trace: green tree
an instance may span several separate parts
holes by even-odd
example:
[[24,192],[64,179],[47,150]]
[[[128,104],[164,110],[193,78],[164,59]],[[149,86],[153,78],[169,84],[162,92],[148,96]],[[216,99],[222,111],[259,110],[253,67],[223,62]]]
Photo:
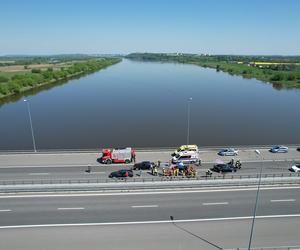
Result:
[[282,73],[278,73],[270,77],[270,80],[273,81],[280,81],[284,79],[284,77]]
[[0,83],[8,82],[9,80],[10,79],[4,76],[0,76]]
[[41,73],[41,69],[37,69],[35,68],[30,71],[33,73]]

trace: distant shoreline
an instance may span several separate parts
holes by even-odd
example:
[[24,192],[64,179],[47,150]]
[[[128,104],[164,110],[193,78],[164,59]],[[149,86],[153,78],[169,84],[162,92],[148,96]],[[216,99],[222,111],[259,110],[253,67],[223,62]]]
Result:
[[[289,57],[283,57],[284,62],[277,62],[271,57],[263,57],[265,61],[260,62],[250,61],[251,60],[259,59],[259,57],[253,56],[217,56],[189,54],[180,54],[150,53],[133,53],[125,57],[134,60],[143,61],[172,62],[195,65],[206,68],[210,68],[227,73],[244,77],[249,79],[254,78],[260,81],[272,84],[275,89],[291,88],[300,89],[300,57],[298,61],[289,61]],[[277,56],[275,60],[279,60]]]
[[[51,71],[51,74],[54,75],[52,79],[46,81],[40,82],[34,82],[29,85],[20,87],[20,88],[14,90],[10,90],[5,94],[4,94],[0,92],[0,100],[3,101],[3,100],[11,98],[20,94],[25,93],[31,90],[39,89],[40,88],[48,85],[57,83],[62,81],[66,81],[78,76],[95,72],[115,64],[120,62],[122,60],[119,58],[114,58],[112,59],[102,59],[100,62],[100,59],[97,63],[97,60],[88,60],[81,62],[82,65],[86,64],[91,67],[84,67],[85,70],[81,70],[73,73],[66,74],[62,77],[55,76],[56,72]],[[24,80],[20,79],[19,82],[22,83],[27,81],[29,77],[37,75],[41,75],[44,73],[42,72],[41,72],[37,74],[31,73],[27,73],[22,76],[20,76],[25,78]],[[5,84],[9,89],[14,84],[12,79],[9,82],[5,83],[0,83],[0,87]],[[67,72],[68,69],[64,71]]]

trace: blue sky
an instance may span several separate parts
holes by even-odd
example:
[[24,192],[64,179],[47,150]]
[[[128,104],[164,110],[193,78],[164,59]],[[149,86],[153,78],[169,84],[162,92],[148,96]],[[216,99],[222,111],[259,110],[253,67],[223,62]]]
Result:
[[0,55],[11,54],[45,54],[68,53],[115,53],[146,52],[175,52],[225,54],[267,54],[300,55],[300,1],[294,0],[175,0],[73,0],[0,0]]

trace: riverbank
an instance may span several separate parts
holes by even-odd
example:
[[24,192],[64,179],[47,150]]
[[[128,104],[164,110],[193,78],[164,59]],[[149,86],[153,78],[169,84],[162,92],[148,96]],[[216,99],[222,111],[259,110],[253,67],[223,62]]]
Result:
[[[148,61],[173,62],[197,65],[206,68],[211,68],[231,74],[232,75],[238,75],[247,78],[254,78],[261,81],[273,84],[273,87],[277,89],[286,88],[300,88],[300,58],[296,57],[267,57],[231,56],[215,56],[205,55],[183,54],[136,53],[128,54],[127,58],[135,60]],[[265,60],[261,62],[256,62],[259,60]]]
[[75,62],[71,65],[67,67],[62,67],[53,71],[53,67],[49,67],[45,70],[37,69],[32,69],[31,72],[19,73],[21,72],[14,72],[13,75],[4,82],[0,82],[0,100],[9,97],[23,93],[30,90],[37,89],[44,86],[58,82],[68,80],[81,75],[95,72],[117,63],[118,63],[122,60],[119,58],[99,58],[95,59],[91,59],[78,62]]

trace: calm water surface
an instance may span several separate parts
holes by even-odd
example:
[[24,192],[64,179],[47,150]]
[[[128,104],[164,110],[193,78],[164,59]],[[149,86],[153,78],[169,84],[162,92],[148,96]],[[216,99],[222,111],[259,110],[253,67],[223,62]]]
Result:
[[[300,143],[300,90],[276,90],[271,85],[254,80],[230,75],[210,69],[201,68],[197,66],[168,63],[148,63],[123,60],[123,62],[98,72],[40,92],[27,98],[30,102],[34,131],[38,149],[61,149],[92,148],[114,146],[157,147],[168,146],[175,146],[186,143],[187,125],[187,99],[192,96],[190,123],[190,142],[207,146],[213,145],[276,144],[289,144]],[[29,121],[26,104],[21,100],[0,106],[0,150],[15,150],[32,149],[32,145]]]

